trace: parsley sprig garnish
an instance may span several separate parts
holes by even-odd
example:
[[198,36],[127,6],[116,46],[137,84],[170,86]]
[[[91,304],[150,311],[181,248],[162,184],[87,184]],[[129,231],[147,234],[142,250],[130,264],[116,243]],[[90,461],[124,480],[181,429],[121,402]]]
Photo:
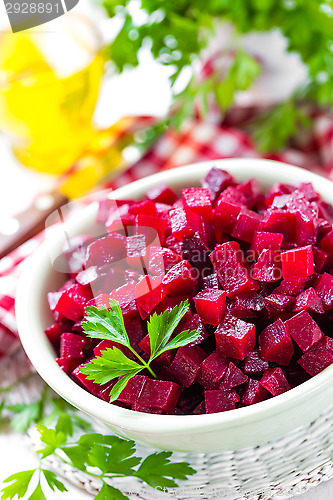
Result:
[[146,362],[135,350],[131,345],[125,326],[121,309],[118,301],[110,300],[110,306],[109,310],[104,304],[98,307],[92,306],[86,308],[86,319],[83,323],[83,329],[87,336],[100,339],[113,341],[127,348],[138,361],[131,359],[116,347],[106,349],[98,356],[81,368],[81,372],[89,379],[99,384],[105,384],[116,378],[120,377],[110,392],[110,402],[115,401],[132,377],[147,369],[155,379],[156,375],[151,367],[151,363],[164,352],[184,346],[193,342],[200,336],[200,332],[186,330],[178,333],[175,337],[171,338],[180,322],[189,309],[189,304],[187,300],[174,307],[171,311],[167,310],[160,314],[152,314],[147,323],[147,328],[150,341],[150,357]]

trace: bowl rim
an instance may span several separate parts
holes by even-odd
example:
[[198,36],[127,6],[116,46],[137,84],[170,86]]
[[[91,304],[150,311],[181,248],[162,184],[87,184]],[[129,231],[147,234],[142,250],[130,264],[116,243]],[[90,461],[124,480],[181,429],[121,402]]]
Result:
[[[319,374],[289,391],[265,401],[246,407],[219,413],[192,415],[159,415],[139,412],[112,405],[94,396],[78,385],[57,366],[54,356],[51,360],[49,345],[44,332],[30,326],[31,318],[30,303],[32,299],[34,288],[38,288],[37,281],[39,276],[35,269],[49,257],[45,241],[24,264],[17,290],[15,308],[20,340],[30,360],[45,382],[63,398],[79,409],[111,426],[144,435],[186,434],[195,431],[211,431],[222,427],[229,428],[285,412],[286,408],[298,405],[300,400],[309,398],[333,379],[333,364]],[[257,158],[241,159],[234,158],[201,162],[157,173],[131,183],[112,192],[109,198],[126,198],[128,190],[144,191],[156,183],[181,180],[185,174],[191,178],[195,174],[199,180],[213,166],[227,170],[237,177],[237,171],[251,168],[248,178],[253,177],[254,163],[262,169],[266,166],[273,183],[278,181],[278,174],[283,170],[289,173],[294,182],[310,182],[323,188],[318,189],[324,199],[330,197],[328,192],[333,186],[331,181],[319,175],[285,163]],[[67,221],[71,227],[97,210],[92,204],[82,209],[78,217],[74,216]],[[58,235],[54,234],[54,240],[56,244]],[[37,342],[39,349],[34,348]],[[30,297],[30,301],[25,298]]]

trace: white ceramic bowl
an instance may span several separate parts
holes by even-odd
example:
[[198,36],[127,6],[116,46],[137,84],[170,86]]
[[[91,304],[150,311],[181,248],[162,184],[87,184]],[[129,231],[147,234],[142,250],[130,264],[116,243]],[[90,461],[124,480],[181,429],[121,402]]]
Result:
[[[51,264],[49,249],[56,254],[61,252],[63,240],[60,234],[56,232],[47,243],[43,244],[27,262],[19,284],[16,302],[16,312],[20,337],[26,353],[41,376],[56,392],[73,405],[96,419],[118,434],[162,449],[176,451],[210,452],[224,450],[234,450],[263,443],[268,440],[277,439],[284,434],[314,419],[333,399],[333,365],[308,381],[288,392],[255,405],[222,413],[184,416],[155,415],[135,412],[112,405],[93,396],[74,383],[57,365],[54,352],[43,331],[52,321],[47,302],[47,292],[57,290],[64,280],[64,276],[54,270]],[[290,183],[310,182],[326,201],[333,203],[333,183],[324,178],[302,169],[272,161],[253,159],[232,159],[201,163],[163,172],[132,183],[113,192],[112,198],[125,199],[140,199],[149,188],[163,181],[178,192],[181,188],[199,185],[199,181],[214,166],[228,170],[240,182],[255,176],[265,190],[276,182]],[[94,227],[97,205],[93,204],[88,206],[66,224],[66,230],[71,235],[87,233]]]

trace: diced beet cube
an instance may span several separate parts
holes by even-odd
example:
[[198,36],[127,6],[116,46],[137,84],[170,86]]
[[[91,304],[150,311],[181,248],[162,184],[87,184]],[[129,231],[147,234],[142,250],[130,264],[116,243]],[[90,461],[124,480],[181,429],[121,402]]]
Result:
[[202,288],[205,289],[219,289],[219,283],[218,278],[216,273],[212,273],[214,274],[211,274],[202,278]]
[[131,410],[138,412],[153,414],[163,414],[163,410],[155,408],[150,408],[142,406],[138,403],[133,403],[135,404],[131,405]]
[[171,235],[166,238],[165,243],[166,247],[170,249],[180,256],[182,255],[182,242],[180,241],[172,235]]
[[146,236],[142,234],[137,235],[129,236],[126,239],[127,261],[130,266],[135,267],[141,269],[145,266],[145,262],[147,259],[147,249]]
[[213,221],[215,228],[227,234],[231,234],[234,228],[237,219],[242,209],[242,205],[234,203],[229,202],[222,199],[219,199],[214,210],[213,215]]
[[281,368],[277,367],[278,368],[270,368],[266,370],[261,380],[260,379],[260,384],[269,392],[274,396],[281,394],[291,389],[291,388]]
[[258,380],[250,379],[249,380],[246,385],[241,399],[241,403],[246,406],[258,403],[265,400],[269,397],[269,392],[262,386]]
[[269,364],[268,361],[261,359],[258,350],[254,350],[249,353],[245,359],[244,368],[244,373],[251,376],[258,376],[262,374],[269,368]]
[[94,266],[98,266],[100,267],[108,264],[112,262],[120,260],[126,256],[126,241],[124,236],[118,233],[112,233],[105,237],[97,240],[90,244],[87,249],[87,254],[86,267]]
[[104,388],[98,393],[96,395],[98,398],[104,400],[102,401],[110,402],[110,393],[112,389],[116,383],[116,380],[113,380],[109,382],[105,388]]
[[103,340],[96,345],[93,350],[96,357],[101,356],[102,352],[106,350],[107,349],[111,349],[115,347],[124,353],[128,357],[133,359],[133,355],[129,349],[116,342],[111,341],[112,340],[107,340]]
[[267,250],[263,250],[253,268],[252,273],[253,278],[260,281],[265,282],[272,282],[280,280],[282,277],[280,252],[266,249]]
[[282,209],[269,208],[264,216],[263,223],[263,230],[269,232],[278,233],[283,234],[286,241],[292,241],[295,234],[296,220],[294,213],[288,212]]
[[298,190],[302,192],[307,200],[311,202],[314,201],[318,200],[320,197],[320,196],[314,189],[311,183],[300,183],[298,187]]
[[307,284],[308,279],[309,279],[313,278],[311,276],[307,278],[303,278],[297,282],[291,282],[284,280],[282,280],[279,286],[274,289],[274,294],[283,294],[296,296],[297,295],[302,291],[303,291],[305,287]]
[[165,239],[165,233],[167,225],[167,220],[160,217],[147,215],[143,214],[138,214],[135,218],[135,226],[136,234],[145,234],[147,238],[147,245],[154,242],[155,246],[157,235],[160,243],[164,243]]
[[249,270],[247,266],[242,252],[238,243],[233,241],[232,241],[216,246],[214,251],[210,254],[210,258],[215,270],[222,288],[226,291],[229,298],[235,298],[239,293],[258,289],[258,285],[251,279]]
[[238,359],[243,360],[255,346],[256,339],[255,334],[255,325],[246,322],[228,314],[227,314],[217,328],[215,332],[216,344],[218,350],[222,355]]
[[97,307],[101,306],[105,306],[108,308],[110,308],[110,295],[108,294],[99,294],[99,295],[91,299],[86,303],[86,307],[94,306]]
[[290,194],[294,188],[294,187],[289,185],[280,183],[275,183],[272,187],[268,192],[265,198],[265,206],[268,207],[273,203],[275,197],[287,194]]
[[239,189],[239,185],[234,185],[236,186],[230,186],[223,191],[219,197],[217,201],[218,202],[221,200],[225,201],[229,203],[238,204],[242,206],[246,206],[247,204],[247,198],[246,194],[241,191],[241,189]]
[[185,236],[190,236],[195,233],[199,229],[200,225],[200,217],[196,214],[194,212],[188,211],[187,212],[181,208],[170,210],[169,214],[171,225],[172,235],[181,241],[182,241]]
[[327,252],[330,257],[330,264],[332,264],[333,260],[333,230],[331,230],[327,235],[323,237],[319,243],[319,246],[322,250]]
[[155,202],[156,203],[163,203],[172,205],[177,199],[177,195],[165,184],[161,183],[149,189],[146,193],[146,197],[150,200]]
[[315,267],[315,271],[318,273],[322,273],[324,269],[329,267],[329,262],[330,258],[328,253],[317,247],[313,247],[313,251]]
[[129,214],[134,215],[142,214],[144,215],[157,216],[157,212],[156,208],[155,203],[149,200],[145,200],[143,201],[137,202],[130,206],[128,212]]
[[275,313],[279,313],[291,310],[295,302],[295,298],[284,294],[279,294],[275,292],[264,298],[265,305],[268,312]]
[[148,334],[139,342],[139,348],[145,352],[146,354],[150,355],[150,338]]
[[80,372],[81,368],[85,366],[90,361],[87,361],[78,366],[73,370],[72,374],[80,383],[87,391],[96,396],[102,390],[108,386],[108,384],[105,384],[101,385],[96,383],[91,380],[88,380],[87,376]]
[[144,384],[143,389],[138,397],[137,402],[140,406],[159,409],[168,414],[172,414],[174,410],[181,392],[181,387],[175,383],[169,381],[155,380],[147,378]]
[[141,375],[136,375],[132,378],[131,378],[127,384],[118,397],[117,401],[124,403],[127,405],[131,405],[135,403],[139,400],[141,394],[146,381],[148,377]]
[[68,320],[63,321],[57,322],[53,324],[45,330],[45,333],[48,339],[55,348],[59,348],[60,338],[61,334],[67,331],[71,331],[73,323]]
[[294,340],[299,346],[303,352],[307,351],[309,348],[323,337],[323,334],[316,322],[315,322],[307,311],[302,311],[285,322],[285,327],[287,332]]
[[197,269],[201,269],[208,266],[208,268],[210,263],[209,258],[210,249],[204,241],[203,241],[198,233],[195,233],[191,236],[185,236],[183,240],[182,251],[182,255],[185,260],[189,261],[192,266]]
[[100,293],[100,291],[109,292],[113,289],[122,286],[125,282],[125,277],[124,272],[120,263],[113,263],[113,264],[99,268],[95,266],[90,267],[80,272],[76,277],[76,281],[82,285],[90,284],[94,293]]
[[[159,361],[164,365],[169,367],[174,358],[176,353],[175,350],[169,350],[171,351],[166,351],[161,354],[157,359]],[[150,344],[149,346],[149,353],[150,351]]]
[[107,231],[112,234],[118,231],[124,232],[124,234],[128,235],[128,228],[135,226],[135,216],[128,213],[130,204],[126,204],[119,207],[118,206],[118,210],[111,211],[105,224]]
[[205,393],[205,405],[206,413],[215,413],[227,411],[231,410],[236,408],[236,404],[240,399],[236,391],[234,390],[206,390]]
[[68,266],[69,272],[74,274],[79,272],[87,266],[85,266],[87,255],[87,247],[91,241],[91,237],[87,236],[76,236],[78,237],[71,238],[69,242],[68,247],[64,252],[64,256],[67,262]]
[[333,363],[333,351],[324,346],[320,341],[311,347],[308,351],[306,351],[298,361],[298,362],[307,373],[313,377],[322,371],[326,368]]
[[314,289],[311,287],[301,292],[299,295],[297,295],[295,304],[292,311],[296,312],[304,310],[320,314],[324,314],[324,310],[322,301]]
[[166,289],[168,295],[173,296],[185,295],[193,290],[197,283],[197,279],[195,277],[195,271],[187,260],[183,260],[171,268],[165,276],[162,281]]
[[142,319],[146,319],[150,314],[155,307],[161,302],[166,295],[166,290],[162,283],[161,279],[158,277],[146,276],[135,286],[135,295],[139,312]]
[[226,357],[221,355],[218,351],[215,351],[207,357],[201,364],[199,372],[197,376],[197,381],[207,389],[217,389],[229,365],[229,361]]
[[205,401],[202,401],[192,412],[193,415],[198,415],[207,413],[206,412],[205,405]]
[[149,273],[156,274],[154,275],[164,276],[174,265],[178,263],[182,260],[180,256],[172,250],[167,248],[152,246],[149,249],[149,260],[148,269]]
[[314,286],[314,288],[317,294],[321,299],[325,310],[330,310],[333,306],[333,276],[327,273],[324,273],[319,277]]
[[167,219],[169,211],[173,208],[173,206],[168,204],[162,203],[156,203],[155,205],[157,213],[157,215],[162,217],[163,218]]
[[281,248],[283,240],[283,234],[279,233],[266,232],[256,231],[252,240],[251,249],[254,251],[256,256],[261,254],[264,249],[279,251]]
[[222,319],[225,313],[226,296],[226,292],[221,290],[213,289],[205,289],[198,293],[194,298],[195,306],[197,311],[203,322],[213,325],[218,325]]
[[209,335],[199,315],[198,314],[190,315],[188,310],[188,313],[184,316],[182,320],[177,327],[175,331],[175,335],[185,330],[200,332],[199,337],[194,341],[187,345],[192,346],[199,344],[205,340]]
[[261,188],[259,183],[254,177],[245,182],[237,185],[235,188],[236,191],[241,194],[245,197],[245,203],[248,208],[252,208],[264,201],[264,197],[261,191]]
[[208,173],[205,178],[201,180],[201,184],[203,188],[205,188],[209,190],[210,197],[213,202],[225,188],[233,184],[234,184],[234,178],[226,171],[218,169],[220,168],[213,167]]
[[258,313],[262,312],[265,308],[264,298],[259,294],[255,292],[246,292],[238,295],[235,300],[230,307],[229,312],[234,316],[241,319],[247,319],[256,318]]
[[134,281],[132,281],[116,289],[111,292],[109,296],[110,298],[119,302],[124,318],[131,318],[137,316],[138,310],[136,302],[135,289],[137,283]]
[[283,365],[289,365],[290,360],[294,352],[292,341],[286,329],[285,325],[279,317],[275,322],[264,329],[259,337],[259,347],[260,357],[265,360],[277,363]]
[[201,348],[197,346],[191,347],[186,346],[178,349],[175,357],[168,369],[170,374],[177,380],[186,387],[188,387],[194,383],[200,369],[200,365],[207,355],[205,353]]
[[138,343],[146,336],[147,332],[146,324],[138,317],[138,318],[129,319],[125,319],[125,326],[130,342],[131,346],[137,351],[139,351]]
[[73,372],[82,361],[82,358],[74,357],[70,355],[62,357],[56,358],[56,362],[65,373],[69,375]]
[[327,220],[322,218],[318,218],[317,222],[318,240],[319,241],[331,231],[332,231],[332,224],[328,221]]
[[83,349],[86,343],[86,339],[83,336],[69,332],[65,332],[61,334],[60,343],[60,357],[64,358],[68,356],[79,359],[83,357]]
[[285,280],[292,283],[297,283],[301,280],[308,277],[314,273],[314,262],[312,246],[308,244],[308,246],[287,251],[281,253],[282,273],[284,281]]
[[75,284],[60,292],[50,293],[48,295],[50,309],[56,311],[64,317],[69,319],[75,322],[81,319],[83,315],[85,305],[92,297],[91,287],[87,286],[83,286],[79,284]]
[[228,368],[225,373],[220,384],[219,388],[223,390],[233,389],[231,388],[237,387],[247,382],[248,381],[248,377],[243,373],[241,369],[235,366],[234,363],[230,362]]
[[182,193],[183,204],[186,211],[189,210],[209,220],[213,219],[212,218],[212,207],[209,190],[205,188],[190,188],[186,189],[182,189],[181,193]]
[[262,226],[262,222],[263,216],[252,211],[247,209],[242,209],[237,219],[234,227],[232,231],[231,236],[245,242],[251,243],[253,239],[255,232],[260,231]]

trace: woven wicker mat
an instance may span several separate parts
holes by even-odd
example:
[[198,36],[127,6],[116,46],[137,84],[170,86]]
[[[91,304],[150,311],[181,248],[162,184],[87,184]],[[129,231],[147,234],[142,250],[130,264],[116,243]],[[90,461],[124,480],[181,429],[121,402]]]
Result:
[[[174,453],[173,457],[174,461],[187,461],[199,472],[188,481],[182,482],[179,488],[165,492],[155,490],[132,478],[117,478],[111,483],[132,499],[155,500],[171,499],[182,500],[196,499],[251,500],[287,499],[303,493],[322,482],[333,478],[333,404],[312,423],[297,429],[279,439],[257,447],[251,447],[241,450],[210,454]],[[87,475],[55,459],[48,459],[48,465],[61,476],[76,486],[93,495],[98,493],[100,483]],[[0,364],[1,385],[10,383],[31,369],[22,351],[18,351],[14,357],[2,360]],[[35,376],[25,387],[14,392],[11,398],[12,403],[32,401],[40,393],[41,381]],[[26,438],[33,449],[38,445],[38,437],[32,428]],[[156,451],[137,444],[137,452],[143,456]],[[101,431],[101,427],[96,427],[96,431]]]

